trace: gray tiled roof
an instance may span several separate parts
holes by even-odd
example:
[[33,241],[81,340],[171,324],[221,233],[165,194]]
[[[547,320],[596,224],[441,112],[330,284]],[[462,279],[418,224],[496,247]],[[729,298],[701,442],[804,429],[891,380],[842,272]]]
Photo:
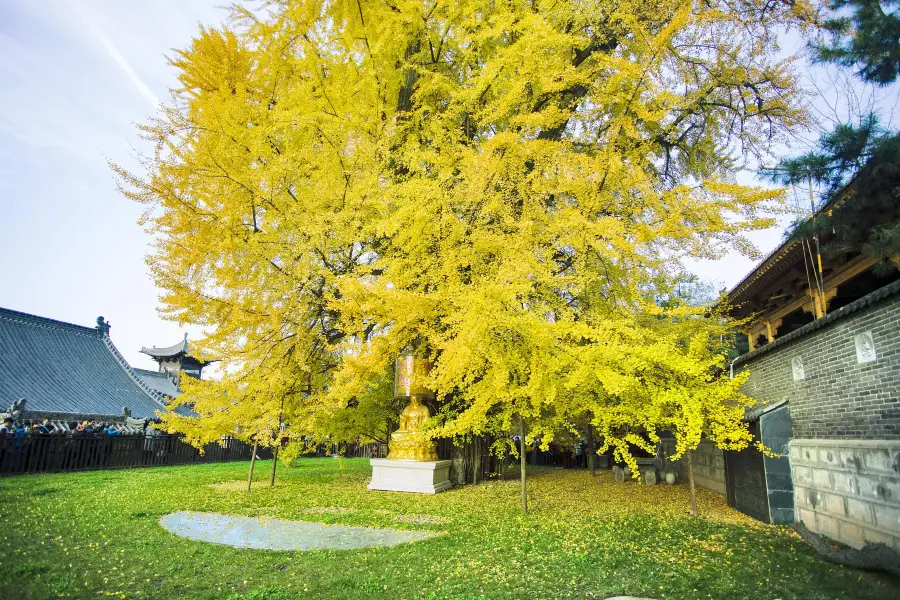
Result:
[[133,368],[133,370],[138,376],[147,386],[156,391],[172,398],[176,397],[182,393],[175,384],[168,374],[156,371],[152,371],[138,368]]
[[[108,338],[95,328],[90,328],[0,308],[0,411],[19,398],[27,399],[26,411],[85,414],[121,415],[124,407],[128,407],[135,418],[148,418],[165,409],[161,396],[142,382]],[[177,411],[190,414],[187,408]]]

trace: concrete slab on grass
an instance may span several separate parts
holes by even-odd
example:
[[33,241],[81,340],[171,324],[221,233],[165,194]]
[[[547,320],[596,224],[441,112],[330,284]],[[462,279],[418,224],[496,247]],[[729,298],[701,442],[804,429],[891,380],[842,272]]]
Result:
[[178,536],[194,540],[227,545],[240,548],[285,550],[351,549],[380,546],[387,546],[424,540],[438,534],[429,532],[347,526],[298,521],[183,511],[165,515],[159,521],[162,527]]

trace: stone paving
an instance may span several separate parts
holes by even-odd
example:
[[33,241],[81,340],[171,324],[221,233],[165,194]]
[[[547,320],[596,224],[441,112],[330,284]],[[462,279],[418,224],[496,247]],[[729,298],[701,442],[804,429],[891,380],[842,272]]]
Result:
[[194,540],[227,545],[240,548],[286,550],[349,549],[393,545],[424,540],[439,534],[428,532],[347,526],[277,519],[182,511],[165,515],[159,521],[162,527],[176,535]]

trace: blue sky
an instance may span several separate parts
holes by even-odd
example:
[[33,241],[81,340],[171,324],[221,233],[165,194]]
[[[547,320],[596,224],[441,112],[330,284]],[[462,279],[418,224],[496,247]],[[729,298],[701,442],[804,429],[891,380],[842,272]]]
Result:
[[164,57],[172,48],[186,46],[200,23],[217,25],[227,14],[211,0],[82,0],[3,0],[0,4],[0,202],[4,226],[0,244],[0,306],[88,326],[101,314],[111,322],[113,341],[133,365],[152,368],[156,365],[139,351],[142,345],[169,345],[179,341],[185,329],[160,319],[156,312],[159,294],[149,277],[145,259],[150,238],[137,223],[142,209],[118,194],[107,159],[133,166],[133,147],[141,147],[134,125],[151,117],[160,99],[166,99],[175,76]]
[[[161,320],[157,314],[159,292],[151,281],[145,261],[151,238],[137,223],[142,209],[118,194],[107,158],[132,168],[134,148],[142,148],[134,126],[152,116],[159,101],[166,100],[175,75],[164,58],[174,48],[186,47],[199,24],[216,25],[226,18],[222,0],[3,0],[0,4],[0,206],[4,226],[0,244],[0,307],[90,326],[99,314],[111,322],[113,341],[134,366],[152,368],[156,365],[139,352],[142,345],[170,345],[180,340],[185,330],[194,335],[198,330]],[[754,262],[734,255],[716,263],[706,262],[691,266],[701,277],[717,280],[730,287],[752,268]],[[781,239],[780,228],[752,235],[762,252],[769,252]],[[753,176],[745,173],[740,180],[750,182]]]

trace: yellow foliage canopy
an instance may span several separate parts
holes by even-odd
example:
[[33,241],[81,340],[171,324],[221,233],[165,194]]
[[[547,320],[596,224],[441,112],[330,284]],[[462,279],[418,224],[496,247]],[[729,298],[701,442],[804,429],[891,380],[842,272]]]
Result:
[[629,444],[647,445],[661,426],[678,432],[680,450],[696,445],[702,432],[723,445],[747,444],[739,382],[713,375],[722,365],[721,337],[729,325],[722,316],[685,308],[660,308],[658,301],[682,274],[684,258],[716,258],[733,249],[754,252],[743,232],[768,226],[780,192],[735,184],[731,179],[741,154],[758,153],[802,119],[790,60],[778,59],[774,31],[792,26],[803,5],[752,0],[582,0],[572,1],[272,0],[256,13],[237,8],[228,28],[204,29],[172,62],[180,75],[174,103],[142,131],[157,147],[143,176],[118,170],[126,195],[147,205],[145,224],[160,237],[150,264],[169,317],[211,327],[204,348],[225,363],[227,376],[221,384],[190,388],[182,401],[194,402],[197,419],[168,418],[167,425],[199,437],[239,424],[249,430],[270,428],[276,405],[285,399],[285,419],[296,434],[318,433],[323,419],[382,386],[395,356],[407,346],[435,361],[432,384],[442,402],[434,435],[511,429],[513,417],[524,416],[543,439],[585,417],[626,458]]

